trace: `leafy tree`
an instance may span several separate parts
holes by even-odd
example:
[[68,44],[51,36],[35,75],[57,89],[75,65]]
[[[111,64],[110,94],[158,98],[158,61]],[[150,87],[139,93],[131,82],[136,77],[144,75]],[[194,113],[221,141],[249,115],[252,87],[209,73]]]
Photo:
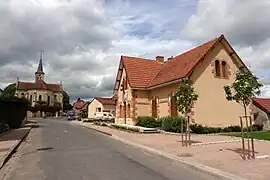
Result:
[[195,91],[195,90],[192,86],[189,80],[188,79],[184,79],[180,84],[179,89],[177,90],[173,96],[173,100],[174,99],[176,104],[179,111],[187,117],[188,113],[189,113],[194,102],[197,101],[198,97],[198,95]]
[[63,101],[63,111],[67,111],[72,109],[72,105],[70,103],[70,98],[67,92],[66,91],[62,91]]
[[15,96],[16,88],[16,83],[11,83],[13,84],[10,84],[6,87],[4,88],[2,96],[7,97],[14,97]]
[[246,118],[247,115],[247,108],[250,103],[252,100],[252,98],[261,93],[260,89],[263,85],[258,81],[258,79],[253,73],[246,69],[242,68],[236,74],[236,78],[234,82],[231,86],[224,86],[225,93],[226,95],[226,99],[229,101],[235,101],[240,104],[244,107],[244,112]]
[[[184,116],[186,120],[188,130],[189,132],[189,124],[188,120],[189,118],[189,114],[191,110],[193,103],[198,100],[198,95],[195,91],[195,90],[192,86],[190,80],[186,79],[184,79],[180,84],[179,88],[175,93],[173,96],[173,98],[176,104],[178,109]],[[183,123],[181,123],[182,145],[183,143]],[[189,137],[190,139],[190,136]]]

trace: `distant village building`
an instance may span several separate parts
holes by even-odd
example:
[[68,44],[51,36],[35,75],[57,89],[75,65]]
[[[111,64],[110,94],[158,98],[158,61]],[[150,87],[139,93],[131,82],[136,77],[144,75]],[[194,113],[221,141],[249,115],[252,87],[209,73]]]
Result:
[[87,108],[89,104],[89,102],[83,100],[79,98],[78,98],[76,102],[73,103],[73,111],[77,114],[78,114],[84,111],[87,111]]
[[62,83],[56,84],[49,84],[44,81],[44,78],[45,74],[43,70],[42,59],[42,54],[41,52],[39,64],[36,72],[35,73],[35,82],[25,82],[19,81],[19,78],[17,79],[15,96],[20,97],[24,97],[28,99],[31,103],[33,107],[37,102],[41,102],[42,101],[48,103],[46,104],[50,106],[56,103],[60,103],[60,104],[63,109],[63,97],[61,91],[62,93]]

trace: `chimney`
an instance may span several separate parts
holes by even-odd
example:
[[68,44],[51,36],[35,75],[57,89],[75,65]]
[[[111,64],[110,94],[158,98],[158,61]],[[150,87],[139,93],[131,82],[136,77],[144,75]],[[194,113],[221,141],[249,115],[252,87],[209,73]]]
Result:
[[160,62],[164,62],[164,56],[156,56],[156,61]]
[[172,59],[174,57],[172,56],[168,58],[168,61]]

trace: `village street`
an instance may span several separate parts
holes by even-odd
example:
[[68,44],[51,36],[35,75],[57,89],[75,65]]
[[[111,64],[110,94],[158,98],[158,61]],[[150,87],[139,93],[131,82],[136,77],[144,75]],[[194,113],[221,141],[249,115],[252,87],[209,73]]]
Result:
[[136,180],[140,179],[145,180],[206,180],[215,179],[190,168],[161,156],[155,155],[138,148],[132,147],[114,139],[64,120],[58,120],[46,119],[37,121],[38,126],[32,129],[29,135],[14,155],[0,172],[1,176],[4,180],[44,180],[61,180],[65,179],[76,180],[83,179],[87,180],[91,179],[96,180]]

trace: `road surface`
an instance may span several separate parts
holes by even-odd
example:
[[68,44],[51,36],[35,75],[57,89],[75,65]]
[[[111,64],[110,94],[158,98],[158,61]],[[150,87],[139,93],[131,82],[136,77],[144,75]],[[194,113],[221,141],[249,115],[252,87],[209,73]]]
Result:
[[38,120],[39,127],[33,128],[28,137],[21,145],[17,151],[5,166],[0,172],[4,178],[0,180],[207,180],[216,179],[211,176],[197,171],[187,167],[177,162],[158,155],[152,154],[139,148],[133,147],[111,138],[107,136],[83,127],[77,124],[62,120],[45,119],[43,120]]

